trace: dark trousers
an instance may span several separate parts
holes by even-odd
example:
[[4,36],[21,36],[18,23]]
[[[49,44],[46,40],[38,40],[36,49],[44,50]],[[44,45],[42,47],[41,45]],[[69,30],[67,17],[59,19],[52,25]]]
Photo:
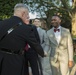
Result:
[[38,58],[38,54],[32,49],[30,49],[26,52],[25,53],[25,71],[24,69],[25,75],[29,75],[28,65],[28,61],[29,62],[32,72],[33,75],[40,75],[39,70]]
[[15,54],[12,54],[0,51],[0,75],[24,75],[23,69],[24,61],[24,56]]

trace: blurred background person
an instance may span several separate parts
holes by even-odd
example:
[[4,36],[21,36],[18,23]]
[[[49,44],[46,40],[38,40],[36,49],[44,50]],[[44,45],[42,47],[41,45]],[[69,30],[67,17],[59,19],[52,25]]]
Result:
[[47,31],[48,30],[46,21],[43,19],[41,19],[41,28]]
[[42,29],[41,26],[41,20],[39,18],[35,18],[33,22],[33,24],[37,27],[38,35],[39,33],[40,43],[44,51],[45,55],[45,57],[44,58],[40,57],[41,64],[42,68],[43,75],[51,75],[51,71],[49,59],[49,48],[47,44],[48,39],[46,34],[46,30]]
[[[28,43],[28,50],[26,50],[26,46],[24,50],[25,50],[25,75],[30,75],[28,74],[37,75],[42,75],[41,68],[39,67],[41,67],[39,58],[37,53]],[[36,26],[32,25],[33,24],[29,25],[30,24],[30,20],[29,17],[27,18],[25,23],[33,28],[34,33],[37,41],[40,43],[40,39],[38,34]]]

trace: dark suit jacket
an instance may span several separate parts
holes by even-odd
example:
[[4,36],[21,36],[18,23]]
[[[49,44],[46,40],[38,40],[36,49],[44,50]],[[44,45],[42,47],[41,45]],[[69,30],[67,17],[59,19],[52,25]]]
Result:
[[20,18],[15,16],[11,17],[11,18],[0,22],[0,36],[2,39],[2,36],[6,33],[9,28],[14,27],[12,26],[19,24],[19,23],[23,24],[21,25],[14,30],[9,34],[1,41],[0,42],[0,48],[11,49],[12,50],[19,51],[20,49],[24,49],[24,48],[27,42],[33,49],[34,47],[34,51],[35,49],[39,55],[44,56],[44,53],[42,48],[38,42],[37,41],[34,34],[32,27],[29,26],[24,24]]
[[40,40],[39,35],[37,29],[37,27],[33,25],[32,25],[34,32],[36,39],[40,44]]

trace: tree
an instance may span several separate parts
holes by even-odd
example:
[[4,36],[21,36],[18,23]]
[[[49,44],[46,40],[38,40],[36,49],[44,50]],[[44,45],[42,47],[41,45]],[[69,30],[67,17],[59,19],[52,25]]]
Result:
[[73,2],[71,13],[72,23],[72,33],[76,38],[76,0],[72,0]]
[[13,15],[13,9],[15,4],[23,1],[21,0],[7,0],[3,1],[5,0],[0,0],[0,19],[2,20],[9,17]]
[[[34,12],[35,11],[41,14],[42,19],[44,15],[45,15],[47,19],[46,20],[49,28],[50,26],[50,19],[52,15],[57,14],[61,16],[62,18],[62,22],[65,26],[66,27],[68,28],[69,26],[71,28],[72,26],[72,32],[73,36],[76,36],[76,25],[75,27],[76,21],[76,0],[71,0],[73,1],[69,0],[25,0],[24,3],[29,6],[31,11]],[[66,23],[66,24],[63,23],[67,22]]]
[[64,11],[65,9],[69,15],[70,19],[71,19],[72,29],[72,35],[76,37],[76,0],[72,0],[72,6],[69,8],[67,3],[69,3],[65,0],[61,0],[62,3],[64,7]]

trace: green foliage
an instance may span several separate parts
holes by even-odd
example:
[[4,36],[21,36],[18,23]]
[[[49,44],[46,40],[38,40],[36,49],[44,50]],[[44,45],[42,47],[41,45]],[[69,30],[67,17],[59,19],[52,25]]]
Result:
[[[71,12],[72,7],[70,5],[69,0],[23,0],[23,1],[29,8],[32,13],[35,11],[39,13],[37,14],[41,14],[40,15],[43,19],[45,14],[46,18],[46,21],[49,28],[50,28],[50,22],[51,16],[55,14],[59,14],[62,18],[62,23],[66,25],[65,27],[70,27],[71,23],[69,22],[71,22],[71,18],[70,17],[69,12]],[[16,3],[22,2],[22,0],[0,0],[0,19],[3,19],[8,18],[13,15],[13,8]],[[65,24],[66,21],[67,24]]]
[[[25,0],[25,3],[28,7],[29,5],[30,11],[34,12],[34,11],[38,12],[38,15],[40,13],[42,19],[44,16],[45,14],[46,18],[46,21],[49,28],[50,28],[50,24],[51,16],[55,14],[59,14],[60,15],[62,19],[62,23],[66,25],[64,26],[63,24],[63,26],[67,28],[70,27],[71,27],[71,18],[69,14],[71,12],[72,8],[70,4],[70,0]],[[43,14],[44,12],[44,15]],[[68,24],[65,24],[66,23]]]
[[74,35],[73,38],[76,38],[76,35]]
[[13,15],[13,9],[15,4],[21,2],[23,0],[0,0],[0,19],[2,19],[2,20],[6,18],[8,18]]
[[75,54],[73,58],[75,63],[76,63],[76,56]]

